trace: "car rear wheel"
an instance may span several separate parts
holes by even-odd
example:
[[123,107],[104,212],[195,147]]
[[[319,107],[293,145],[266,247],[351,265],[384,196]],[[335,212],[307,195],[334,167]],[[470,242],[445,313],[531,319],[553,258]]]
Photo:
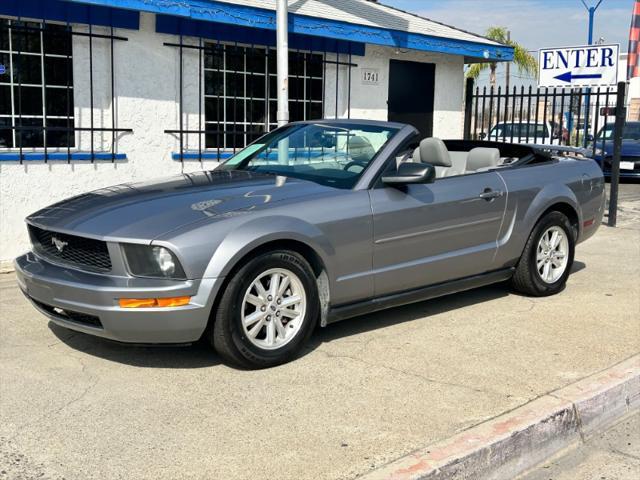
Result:
[[296,252],[282,250],[265,253],[250,260],[233,274],[222,295],[215,313],[215,321],[211,334],[212,343],[219,354],[227,361],[246,368],[264,368],[287,362],[298,353],[312,332],[319,312],[319,302],[315,278],[308,262]]
[[542,218],[535,227],[528,240],[512,280],[512,284],[517,291],[532,296],[547,296],[560,292],[565,286],[574,260],[575,244],[574,230],[566,216],[558,211],[549,213]]

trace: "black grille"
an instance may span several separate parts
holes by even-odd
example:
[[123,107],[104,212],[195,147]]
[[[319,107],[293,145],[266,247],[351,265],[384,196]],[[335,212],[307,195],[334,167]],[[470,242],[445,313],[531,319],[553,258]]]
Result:
[[32,298],[29,299],[42,310],[55,317],[62,320],[69,321],[94,327],[103,328],[103,327],[99,318],[95,316],[78,312],[72,311],[51,306],[38,301]]
[[36,253],[60,263],[68,264],[79,268],[93,271],[106,272],[111,270],[112,266],[106,242],[70,235],[49,231],[33,226],[29,226],[29,231],[34,248]]

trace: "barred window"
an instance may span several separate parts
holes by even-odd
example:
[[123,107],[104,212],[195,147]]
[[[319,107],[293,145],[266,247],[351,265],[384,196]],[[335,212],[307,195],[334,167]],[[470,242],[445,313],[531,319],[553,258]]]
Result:
[[[205,50],[204,75],[204,98],[206,131],[214,133],[206,133],[206,148],[231,149],[243,147],[277,126],[277,61],[275,49],[262,47],[248,47],[208,43]],[[289,51],[289,99],[290,121],[322,118],[323,114],[324,67],[322,54]]]
[[[74,147],[74,134],[63,130],[74,127],[72,45],[70,29],[63,25],[47,24],[0,19],[0,148],[37,148],[48,147]],[[43,127],[53,127],[53,130],[44,131]]]

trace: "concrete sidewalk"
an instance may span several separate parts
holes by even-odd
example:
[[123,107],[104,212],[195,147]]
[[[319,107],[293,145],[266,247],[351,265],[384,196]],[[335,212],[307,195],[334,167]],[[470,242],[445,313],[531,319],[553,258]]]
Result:
[[15,285],[13,275],[0,275],[0,478],[126,479],[188,478],[199,479],[319,479],[351,478],[371,472],[399,458],[529,404],[540,397],[615,365],[640,352],[640,219],[625,217],[621,229],[602,228],[594,238],[578,247],[575,267],[566,290],[555,297],[536,299],[519,296],[498,285],[338,323],[316,333],[307,355],[291,364],[260,372],[237,371],[222,365],[206,347],[162,348],[122,346],[52,326],[29,306]]

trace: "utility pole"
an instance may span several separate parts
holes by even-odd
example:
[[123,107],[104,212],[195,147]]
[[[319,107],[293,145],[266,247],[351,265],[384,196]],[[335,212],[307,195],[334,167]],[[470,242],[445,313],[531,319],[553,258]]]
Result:
[[289,121],[289,111],[288,64],[288,7],[287,0],[277,0],[276,9],[277,47],[277,120],[278,126],[286,125]]
[[[583,5],[588,12],[589,16],[588,39],[588,44],[591,45],[593,44],[593,35],[594,21],[595,13],[601,4],[603,0],[599,0],[596,5],[590,7],[586,4],[585,0],[581,0]],[[589,133],[590,109],[590,95],[591,89],[587,87],[586,91],[585,102],[584,128],[583,141],[583,147],[587,147],[587,137]]]

